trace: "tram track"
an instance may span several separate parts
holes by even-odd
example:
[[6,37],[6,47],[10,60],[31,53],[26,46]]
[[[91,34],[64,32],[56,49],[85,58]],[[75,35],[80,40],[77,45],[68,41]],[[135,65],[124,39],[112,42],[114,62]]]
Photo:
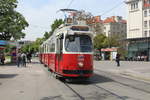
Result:
[[[90,86],[94,87],[93,86],[97,88],[97,92],[99,92],[99,90],[107,92],[105,93],[108,94],[117,98],[120,100],[125,100],[124,97],[117,95],[117,94],[110,91],[95,84]],[[65,85],[72,91],[81,99],[79,100],[86,100],[86,98],[80,95],[79,91],[78,91],[74,89],[73,88],[71,85],[71,84],[64,82]],[[97,98],[96,100],[98,100]],[[84,86],[84,85],[83,84],[83,86]],[[76,88],[77,88],[77,87],[76,86]]]
[[[61,94],[62,93],[66,94],[65,93],[66,90],[71,92],[72,95],[69,97],[75,96],[72,98],[77,98],[74,100],[86,100],[88,98],[99,98],[97,97],[103,98],[103,97],[107,98],[112,97],[116,98],[116,100],[126,100],[126,98],[130,98],[130,95],[129,97],[127,96],[123,96],[120,94],[119,94],[115,91],[110,90],[109,88],[105,88],[105,85],[104,87],[99,85],[100,82],[101,84],[100,78],[96,80],[99,80],[99,82],[95,82],[92,80],[90,80],[90,83],[86,83],[85,84],[81,83],[80,85],[80,83],[76,85],[76,83],[73,83],[73,85],[65,81],[55,80],[58,81],[59,81],[59,86],[60,84],[61,83],[63,87],[66,87],[61,89]],[[97,75],[104,76],[104,78],[104,80],[108,81],[107,80],[108,79],[105,79],[105,77],[108,78],[110,78],[111,81],[109,81],[108,82],[112,82],[120,84],[122,86],[128,87],[135,90],[138,90],[147,94],[150,94],[150,91],[145,90],[141,88],[139,88],[129,83],[124,83],[117,80],[114,78],[119,78],[121,79],[125,78],[127,80],[131,80],[136,82],[140,82],[139,81],[132,79],[116,75],[106,72],[99,70],[96,69],[95,72]],[[89,93],[85,93],[82,91],[88,91],[87,86],[87,84],[88,84],[88,87],[92,88],[96,88],[90,91],[89,92],[94,94],[90,95],[87,94]],[[150,85],[150,84],[143,82],[141,82],[147,85]],[[95,91],[99,94],[95,94],[92,92],[95,92]],[[66,97],[66,95],[62,96],[65,97]],[[105,93],[100,93],[103,92]],[[97,100],[99,99],[94,99]],[[93,79],[92,77],[91,79]],[[67,91],[66,93],[68,93]],[[62,90],[63,89],[63,92]],[[83,90],[84,89],[86,90]]]
[[65,85],[66,86],[73,92],[81,99],[79,100],[85,100],[85,98],[78,93],[77,94],[77,90],[76,92],[71,86],[68,86],[70,85],[65,82],[63,82]]
[[[114,82],[124,86],[130,87],[130,88],[138,90],[146,93],[150,94],[150,91],[145,90],[132,85],[126,84],[119,81],[117,81],[113,79]],[[112,79],[112,77],[116,77],[123,78],[128,80],[132,80],[132,81],[144,83],[146,85],[150,85],[150,84],[145,82],[132,79],[129,78],[116,75],[112,75],[111,73],[111,77],[109,76],[104,75],[104,76]],[[106,72],[96,69],[96,71],[103,73],[107,73],[108,75],[108,72]],[[102,74],[96,73],[97,74],[101,75]],[[109,74],[110,74],[110,73],[109,72]]]
[[107,92],[110,93],[110,94],[115,96],[121,100],[127,100],[123,97],[118,95],[117,94],[110,91],[97,85],[96,84],[92,85],[98,88]]
[[[97,85],[97,84],[93,84],[92,82],[90,86],[93,88],[93,87],[98,88],[96,90],[99,93],[99,95],[103,95],[103,93],[100,93],[100,91],[102,91],[105,92],[105,94],[107,94],[106,98],[107,98],[107,96],[112,96],[117,98],[117,100],[126,100],[126,97],[123,96],[121,96],[102,87]],[[86,100],[86,98],[81,95],[80,95],[80,93],[79,93],[80,91],[78,91],[76,90],[77,88],[80,88],[76,86],[76,87],[74,87],[75,89],[73,89],[73,86],[71,86],[72,84],[64,82],[64,84],[80,98],[80,100]],[[84,87],[84,84],[81,84]],[[97,98],[96,100],[98,100]],[[95,95],[92,95],[95,96]],[[92,91],[91,92],[92,93]],[[85,89],[86,89],[86,88]],[[86,91],[86,90],[85,90]]]

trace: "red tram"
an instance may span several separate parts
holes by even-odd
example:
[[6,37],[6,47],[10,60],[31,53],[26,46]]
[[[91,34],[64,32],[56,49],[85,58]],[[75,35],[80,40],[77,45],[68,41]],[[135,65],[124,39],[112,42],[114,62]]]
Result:
[[76,21],[76,24],[70,24],[72,23],[62,25],[57,29],[54,31],[53,35],[40,46],[39,57],[40,61],[46,66],[48,67],[50,71],[55,73],[58,76],[69,78],[70,77],[74,77],[76,78],[81,77],[88,78],[92,76],[93,74],[93,40],[93,33],[88,25],[87,26],[85,21]]
[[61,27],[55,31],[53,35],[46,41],[40,46],[40,53],[39,58],[40,56],[40,61],[50,69],[50,70],[58,75],[65,77],[88,77],[92,76],[93,72],[93,52],[92,47],[93,49],[92,42],[92,32],[90,31],[88,26],[74,25],[70,25],[72,26],[65,26]]

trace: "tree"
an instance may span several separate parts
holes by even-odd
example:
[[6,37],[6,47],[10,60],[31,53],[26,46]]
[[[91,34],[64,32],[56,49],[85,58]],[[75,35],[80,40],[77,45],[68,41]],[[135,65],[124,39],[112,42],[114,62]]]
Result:
[[119,35],[113,35],[108,37],[107,37],[106,41],[105,41],[107,45],[109,48],[114,47],[119,47],[120,45],[120,39],[119,41],[120,37]]
[[107,42],[106,41],[107,37],[106,36],[102,34],[97,34],[99,35],[95,36],[94,41],[94,48],[99,49],[107,47]]
[[25,19],[20,13],[15,10],[17,6],[17,0],[0,0],[0,39],[3,40],[11,40],[9,39],[14,38],[16,40],[22,38],[24,38],[25,34],[25,33],[21,31],[24,30],[28,25],[27,21]]
[[61,25],[65,22],[61,19],[56,19],[52,25],[51,24],[51,28],[50,35],[52,35],[55,30]]
[[25,45],[20,49],[24,52],[33,52],[31,53],[35,52],[38,52],[39,50],[39,46],[43,43],[44,39],[45,38],[37,38],[35,42]]
[[50,33],[49,32],[45,32],[44,37],[45,41],[46,40],[50,37]]
[[51,31],[49,32],[45,32],[44,36],[44,40],[47,40],[54,32],[60,25],[64,23],[65,22],[61,19],[56,19],[52,25],[51,26]]

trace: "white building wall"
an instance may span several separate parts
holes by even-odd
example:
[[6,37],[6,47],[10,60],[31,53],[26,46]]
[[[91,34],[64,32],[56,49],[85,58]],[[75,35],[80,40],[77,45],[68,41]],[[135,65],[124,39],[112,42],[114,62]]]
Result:
[[126,32],[127,28],[125,23],[118,22],[114,22],[116,23],[104,23],[104,33],[108,38],[108,36],[117,35],[122,35],[125,39],[126,37],[127,30]]
[[110,33],[111,29],[110,27],[110,23],[105,23],[104,26],[104,34],[108,37]]
[[[127,38],[136,38],[143,37],[143,20],[142,22],[143,18],[143,14],[142,9],[143,1],[141,0],[127,0],[131,2],[127,2],[127,9],[128,7],[127,16]],[[137,3],[138,5],[138,7],[134,9],[131,9],[131,6],[134,4]]]

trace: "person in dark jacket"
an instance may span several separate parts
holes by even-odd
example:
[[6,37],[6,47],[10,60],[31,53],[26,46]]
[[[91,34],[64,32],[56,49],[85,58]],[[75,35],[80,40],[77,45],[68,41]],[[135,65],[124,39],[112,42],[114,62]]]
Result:
[[4,53],[1,53],[0,56],[0,62],[3,66],[5,61],[5,57]]
[[27,56],[26,58],[26,53],[22,53],[21,56],[22,62],[22,66],[25,67],[26,67],[26,60]]
[[19,52],[18,51],[17,58],[17,67],[20,67],[22,61],[21,57],[21,53]]
[[118,52],[116,55],[116,60],[118,68],[120,65],[120,54]]

